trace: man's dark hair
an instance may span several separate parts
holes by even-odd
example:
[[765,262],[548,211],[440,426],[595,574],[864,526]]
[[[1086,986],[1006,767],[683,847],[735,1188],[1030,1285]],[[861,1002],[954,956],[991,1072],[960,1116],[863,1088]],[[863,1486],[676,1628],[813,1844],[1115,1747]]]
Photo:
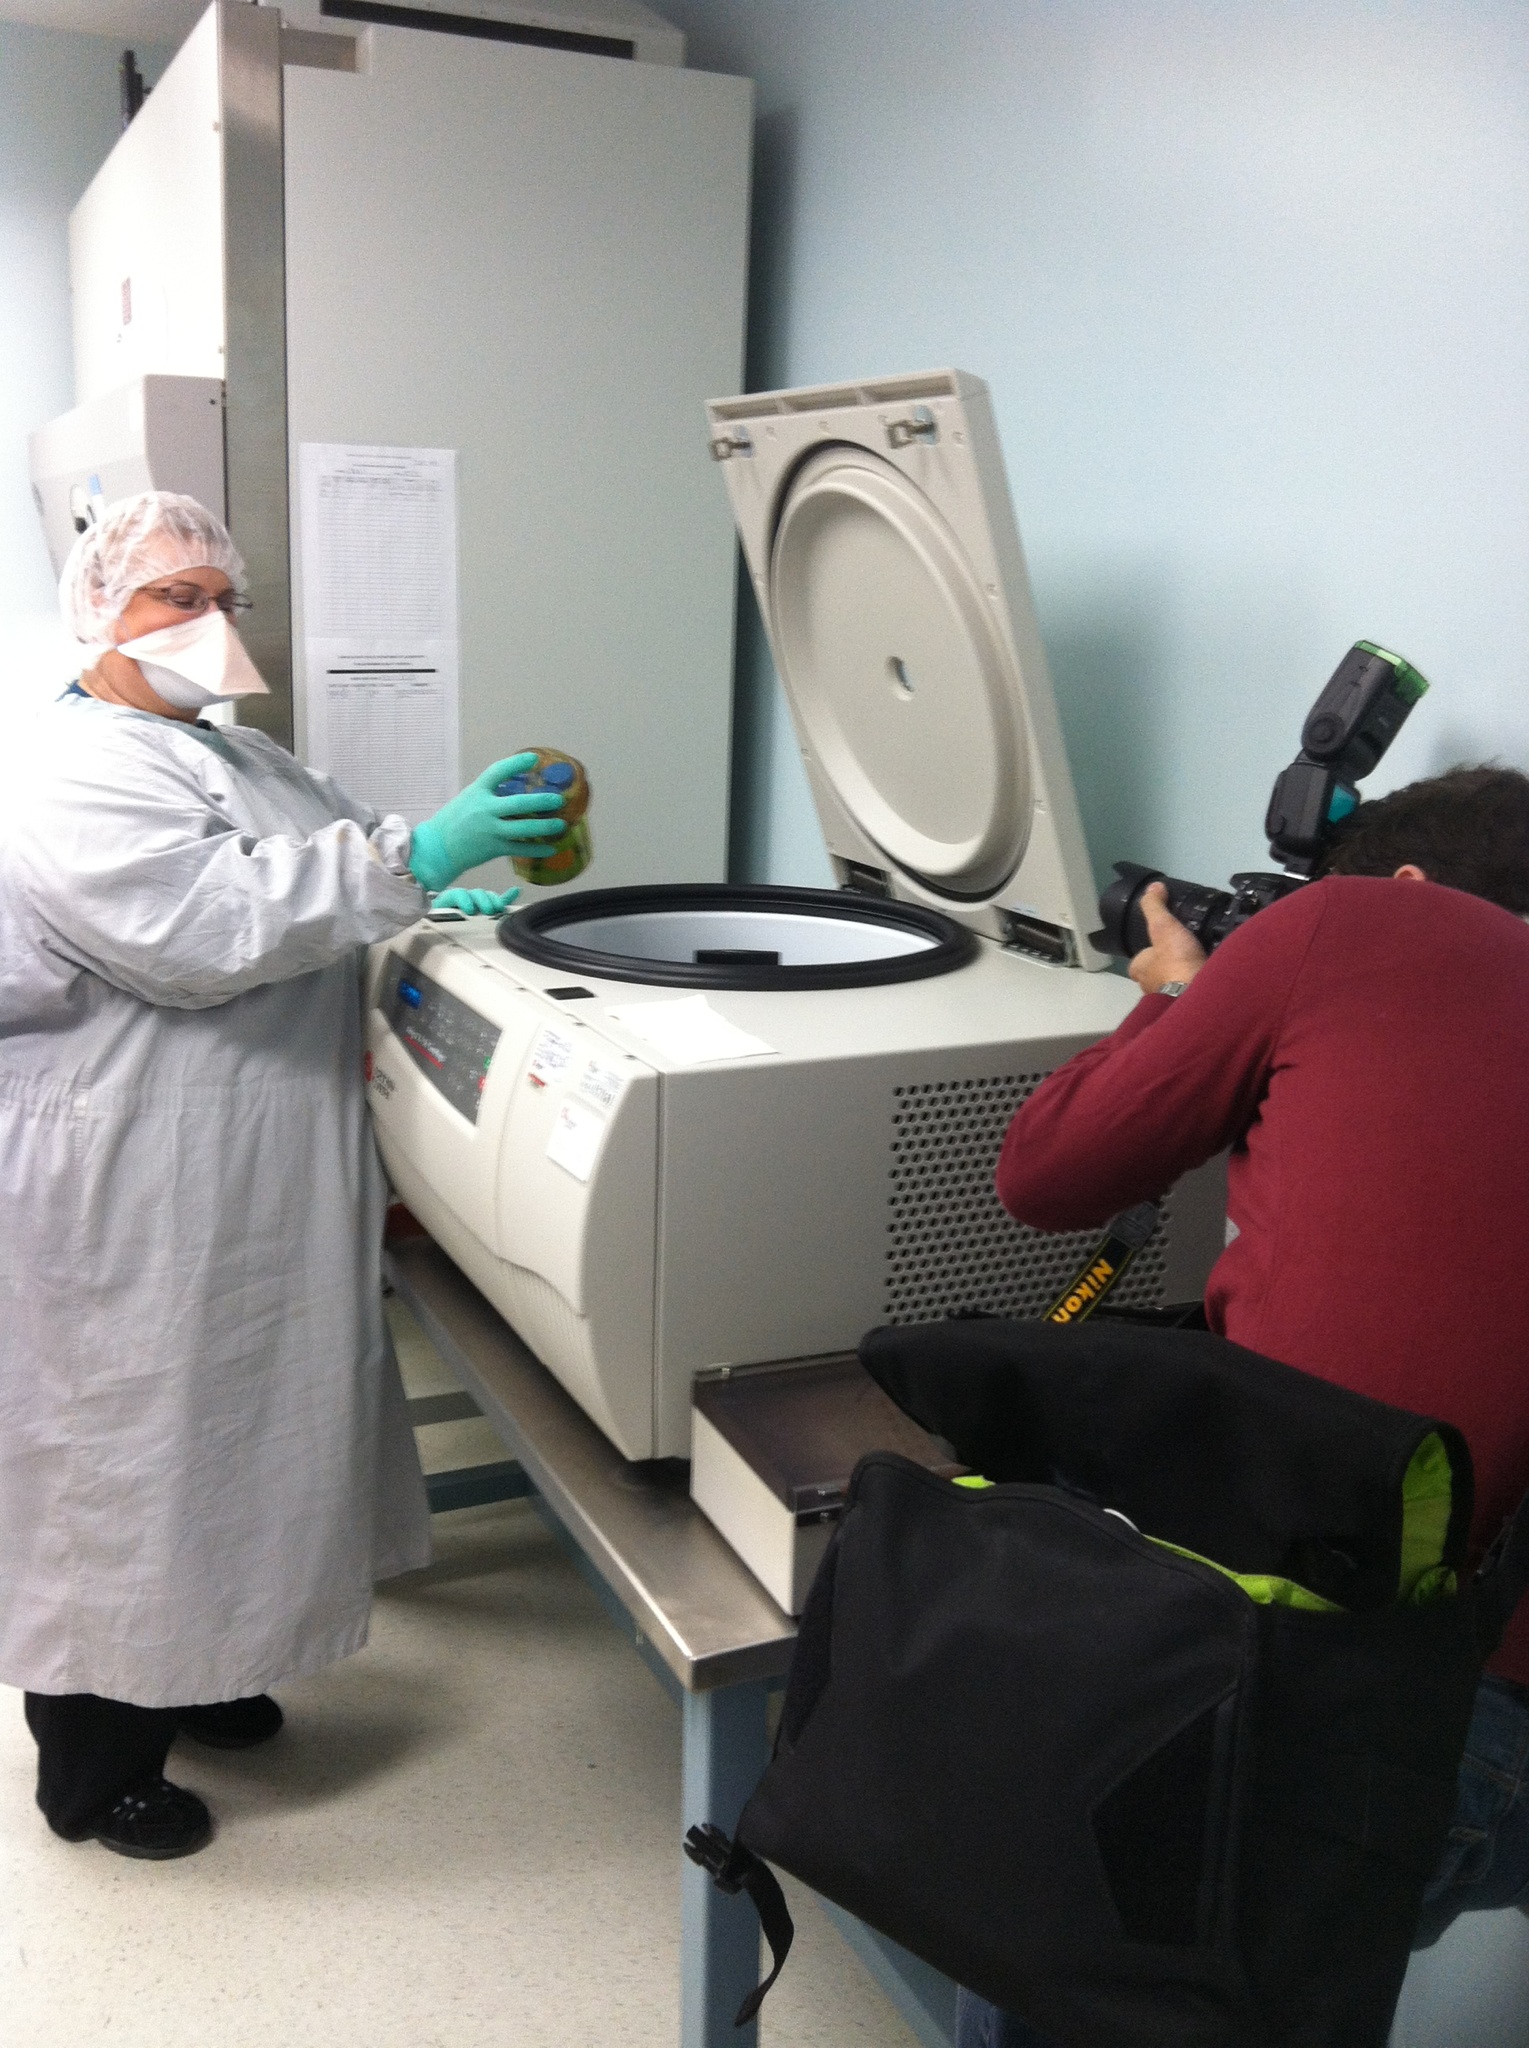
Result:
[[1405,864],[1416,864],[1430,880],[1480,896],[1518,915],[1529,913],[1529,776],[1507,767],[1459,767],[1362,804],[1339,829],[1336,844],[1320,869],[1323,874],[1390,876]]

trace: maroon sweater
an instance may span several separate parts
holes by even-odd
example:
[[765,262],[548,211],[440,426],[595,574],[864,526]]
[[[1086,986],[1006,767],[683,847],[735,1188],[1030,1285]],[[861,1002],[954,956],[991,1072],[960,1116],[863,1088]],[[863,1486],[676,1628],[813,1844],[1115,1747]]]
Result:
[[[1062,1066],[1017,1114],[1005,1140],[996,1183],[1006,1208],[1032,1226],[1056,1231],[1095,1226],[1123,1207],[1160,1195],[1180,1174],[1230,1146],[1229,1212],[1239,1234],[1215,1266],[1206,1298],[1210,1326],[1237,1343],[1389,1403],[1455,1423],[1469,1442],[1476,1473],[1475,1543],[1483,1548],[1529,1486],[1529,925],[1484,900],[1428,882],[1330,877],[1261,912],[1219,948],[1181,998],[1144,997],[1113,1035]],[[1529,1600],[1524,1601],[1492,1670],[1529,1685]]]

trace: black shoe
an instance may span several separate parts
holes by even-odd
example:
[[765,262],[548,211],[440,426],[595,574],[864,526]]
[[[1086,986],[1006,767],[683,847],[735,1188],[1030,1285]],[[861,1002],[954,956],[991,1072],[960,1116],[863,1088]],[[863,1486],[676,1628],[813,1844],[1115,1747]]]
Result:
[[199,1797],[160,1778],[122,1794],[85,1832],[83,1839],[96,1839],[118,1855],[147,1860],[167,1860],[188,1855],[204,1846],[212,1834],[211,1812]]
[[283,1713],[277,1702],[267,1694],[239,1700],[179,1709],[178,1731],[209,1747],[232,1750],[253,1747],[274,1737],[283,1726]]

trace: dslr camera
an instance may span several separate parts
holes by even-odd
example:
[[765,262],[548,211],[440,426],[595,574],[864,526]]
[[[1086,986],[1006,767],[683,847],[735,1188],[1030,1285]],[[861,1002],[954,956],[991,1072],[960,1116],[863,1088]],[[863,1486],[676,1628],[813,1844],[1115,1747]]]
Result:
[[1275,781],[1265,820],[1271,855],[1285,872],[1234,873],[1226,890],[1170,876],[1130,861],[1115,862],[1116,879],[1107,886],[1098,904],[1103,929],[1091,935],[1095,947],[1127,959],[1150,944],[1140,897],[1153,881],[1166,883],[1169,909],[1209,953],[1253,914],[1297,889],[1314,873],[1342,823],[1358,806],[1357,784],[1376,767],[1429,683],[1403,658],[1365,640],[1350,648],[1309,712],[1302,729],[1300,753]]

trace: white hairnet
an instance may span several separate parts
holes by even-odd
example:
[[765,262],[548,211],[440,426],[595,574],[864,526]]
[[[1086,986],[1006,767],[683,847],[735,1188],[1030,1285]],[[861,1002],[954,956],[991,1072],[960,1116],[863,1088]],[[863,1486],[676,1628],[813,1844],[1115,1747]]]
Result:
[[195,567],[209,567],[225,573],[237,588],[244,578],[244,564],[223,522],[194,499],[179,493],[150,491],[114,502],[74,543],[60,576],[60,606],[64,622],[77,640],[92,647],[111,644],[113,627],[136,589]]

